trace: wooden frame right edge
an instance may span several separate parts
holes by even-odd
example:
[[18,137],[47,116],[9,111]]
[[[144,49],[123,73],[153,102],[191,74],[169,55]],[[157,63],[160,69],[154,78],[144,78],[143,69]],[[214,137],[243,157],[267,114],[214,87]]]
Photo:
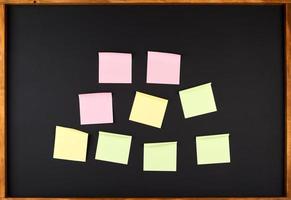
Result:
[[285,7],[285,84],[286,100],[285,102],[286,120],[285,149],[285,178],[286,176],[285,183],[285,190],[287,199],[291,199],[291,4],[286,4]]

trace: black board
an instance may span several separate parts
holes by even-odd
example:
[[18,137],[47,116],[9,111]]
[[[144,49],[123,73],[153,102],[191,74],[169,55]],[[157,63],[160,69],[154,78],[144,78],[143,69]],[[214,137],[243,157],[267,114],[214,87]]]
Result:
[[[125,6],[8,6],[7,13],[7,46],[8,50],[7,75],[7,115],[8,163],[8,196],[74,197],[142,197],[211,196],[278,196],[284,193],[284,65],[284,29],[283,7],[276,6]],[[182,53],[181,74],[181,84],[177,86],[146,84],[146,54],[147,50]],[[71,127],[88,132],[90,136],[86,163],[73,162],[52,159],[55,125]],[[114,124],[80,126],[77,94],[112,90],[114,101]],[[133,52],[133,84],[98,84],[97,51]],[[130,110],[136,90],[166,98],[169,102],[162,129],[154,128],[128,121]],[[178,95],[178,90],[201,84],[211,81],[219,112],[184,120]],[[127,133],[134,137],[128,166],[94,160],[99,130]],[[231,164],[197,166],[194,137],[198,135],[206,135],[216,133],[230,133]],[[143,142],[178,141],[177,172],[143,172]]]

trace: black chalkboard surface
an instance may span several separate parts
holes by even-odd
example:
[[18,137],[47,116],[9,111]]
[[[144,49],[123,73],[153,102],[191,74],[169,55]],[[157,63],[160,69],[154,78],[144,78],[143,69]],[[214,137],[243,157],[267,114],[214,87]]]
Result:
[[[8,196],[77,197],[118,197],[232,196],[278,196],[283,194],[284,190],[283,182],[284,120],[283,25],[283,8],[279,6],[167,6],[8,6],[7,13],[8,24],[7,101],[7,112]],[[148,50],[178,53],[182,55],[180,85],[162,85],[146,84],[146,54]],[[56,125],[75,128],[89,133],[87,163],[53,160],[54,133]],[[92,125],[80,126],[78,98],[78,94],[103,91],[113,91],[114,124]],[[133,84],[98,84],[98,51],[129,52],[133,53]],[[169,102],[162,128],[158,129],[129,121],[128,119],[135,92],[139,91],[169,99]],[[126,133],[134,136],[128,166],[94,160],[99,130]],[[178,94],[178,90],[202,84],[211,81],[216,101],[218,112],[187,119],[184,119]],[[196,162],[195,136],[230,132],[231,164],[206,165],[198,166]],[[143,142],[178,141],[177,172],[143,172]]]

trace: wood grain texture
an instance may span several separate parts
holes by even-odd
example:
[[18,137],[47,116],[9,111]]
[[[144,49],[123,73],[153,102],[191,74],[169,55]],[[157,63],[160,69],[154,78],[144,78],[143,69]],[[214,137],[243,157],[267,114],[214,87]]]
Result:
[[150,198],[3,198],[6,200],[291,200],[285,197],[253,197],[249,198],[241,197],[240,198],[234,197],[225,198],[221,197],[203,198],[205,197],[197,198],[154,198],[148,197]]
[[291,200],[291,4],[287,4],[285,7],[285,60],[286,66],[285,75],[286,103],[285,107],[286,113],[286,135],[285,139],[286,143],[285,145],[286,149],[285,159],[286,163],[285,173],[286,177],[286,189],[285,187],[287,198],[288,196]]
[[59,5],[65,4],[63,5],[70,4],[280,4],[291,3],[291,0],[0,0],[0,4],[54,4],[61,4]]
[[1,4],[3,5],[0,5],[0,197],[4,197],[5,196],[6,186],[6,151],[5,149],[6,145],[6,130],[5,132],[6,124],[5,120],[6,118],[6,114],[5,109],[6,111],[5,100],[5,43],[6,39],[5,30],[5,5]]

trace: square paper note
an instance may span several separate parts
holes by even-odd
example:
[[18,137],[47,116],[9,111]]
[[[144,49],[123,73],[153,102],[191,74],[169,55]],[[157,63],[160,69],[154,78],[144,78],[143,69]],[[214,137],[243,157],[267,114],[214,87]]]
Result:
[[198,165],[207,164],[226,163],[230,163],[230,157],[229,138],[229,134],[221,134],[217,135],[201,136],[196,137],[196,141],[197,161]]
[[129,53],[123,53],[103,52],[99,52],[99,83],[131,83],[132,81],[132,55]]
[[185,118],[188,118],[208,113],[217,111],[217,110],[214,97],[212,90],[211,83],[207,83],[207,84],[202,85],[183,90],[179,92],[181,102]]
[[87,133],[83,132],[70,128],[60,127],[62,126],[56,126],[55,133],[55,140],[53,158],[58,159],[68,160],[75,161],[80,161],[85,162],[86,160],[87,145],[88,135]]
[[128,162],[129,155],[132,137],[131,136],[112,133],[99,131],[99,135],[96,152],[95,159],[98,160],[106,161],[111,162],[123,164],[127,164]]
[[160,143],[150,143],[144,144],[144,159],[143,170],[146,171],[176,171],[177,149],[177,142],[162,142]]
[[180,81],[180,65],[181,55],[177,54],[170,53],[156,52],[148,51],[147,66],[147,83],[164,84],[174,84],[178,85]]
[[132,108],[130,115],[129,120],[133,121],[147,125],[159,128],[161,128],[168,101],[169,100],[158,97],[146,94],[140,92],[136,92],[136,93]]
[[100,93],[80,94],[79,96],[80,116],[81,125],[92,124],[98,124],[113,123],[112,93],[107,92],[105,93]]

